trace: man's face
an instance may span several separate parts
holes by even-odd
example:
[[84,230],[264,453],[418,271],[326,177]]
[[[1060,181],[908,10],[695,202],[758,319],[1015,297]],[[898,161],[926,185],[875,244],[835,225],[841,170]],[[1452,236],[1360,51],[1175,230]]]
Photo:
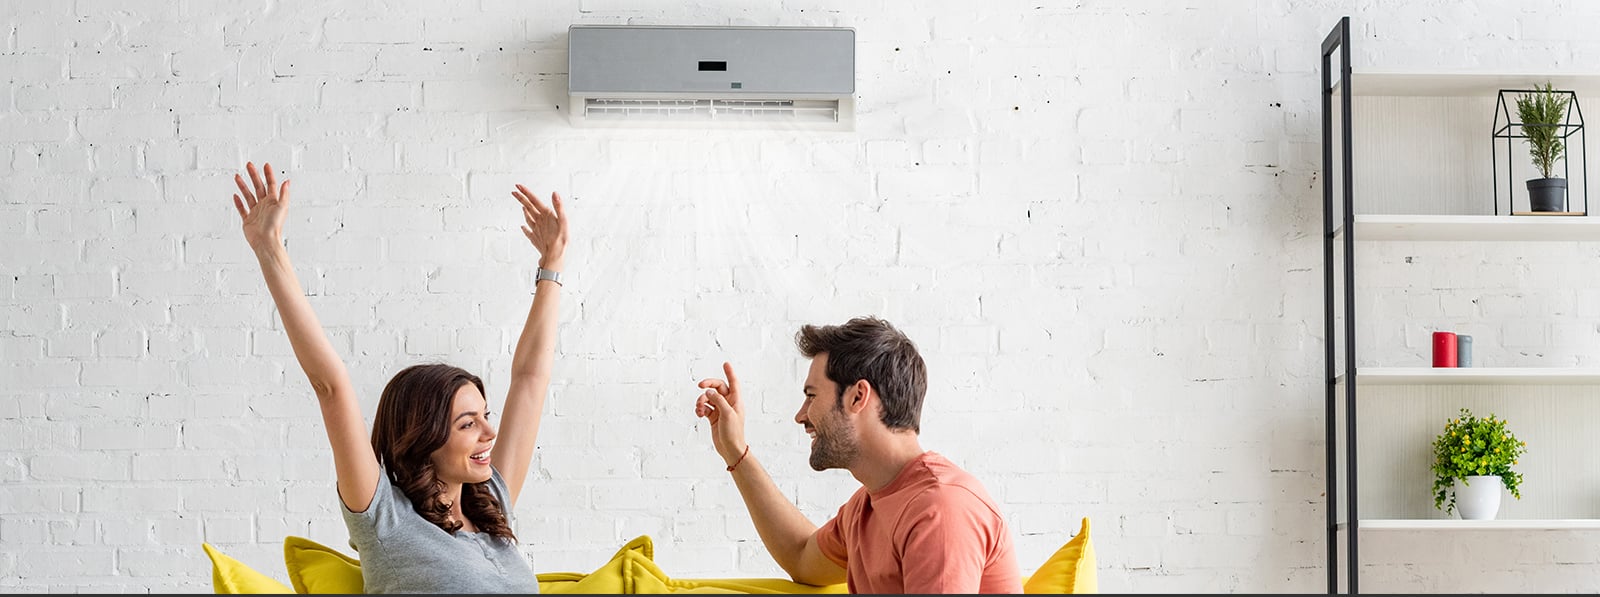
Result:
[[[795,418],[812,437],[809,463],[814,470],[819,471],[835,468],[848,468],[858,456],[859,450],[855,428],[849,414],[842,408],[837,384],[827,378],[825,371],[828,357],[826,352],[813,357],[803,390],[805,399]],[[842,398],[843,402],[852,402],[856,393],[852,385]]]

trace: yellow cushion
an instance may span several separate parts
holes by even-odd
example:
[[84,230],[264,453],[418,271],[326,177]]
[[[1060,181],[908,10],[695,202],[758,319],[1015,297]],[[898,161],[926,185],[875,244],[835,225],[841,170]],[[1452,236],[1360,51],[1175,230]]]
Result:
[[1024,583],[1024,593],[1035,594],[1089,593],[1098,593],[1095,555],[1090,538],[1090,519],[1085,517],[1082,522],[1080,531],[1032,574]]
[[203,549],[210,559],[213,569],[214,593],[221,594],[291,594],[295,592],[276,580],[249,567],[235,559],[222,553],[208,543],[203,543]]
[[364,592],[364,581],[358,560],[332,548],[302,537],[288,536],[284,542],[284,555],[289,578],[297,594],[358,594]]
[[[549,573],[539,574],[541,592],[584,594],[596,593],[613,594],[632,594],[638,592],[647,592],[649,588],[661,585],[661,572],[653,563],[653,544],[649,536],[639,536],[624,545],[603,565],[589,574],[561,573]],[[554,582],[546,583],[547,577]],[[642,586],[647,590],[637,590]]]

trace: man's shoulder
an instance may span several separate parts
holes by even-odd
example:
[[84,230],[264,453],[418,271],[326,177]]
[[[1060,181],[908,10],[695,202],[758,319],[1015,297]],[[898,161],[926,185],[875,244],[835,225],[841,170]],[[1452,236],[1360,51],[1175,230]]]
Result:
[[992,511],[996,505],[984,486],[977,478],[944,457],[934,452],[929,452],[922,461],[926,474],[918,485],[913,501],[919,503],[969,507],[981,505]]
[[923,464],[934,482],[940,487],[962,487],[983,490],[983,484],[973,475],[953,462],[938,453],[929,451],[923,460]]

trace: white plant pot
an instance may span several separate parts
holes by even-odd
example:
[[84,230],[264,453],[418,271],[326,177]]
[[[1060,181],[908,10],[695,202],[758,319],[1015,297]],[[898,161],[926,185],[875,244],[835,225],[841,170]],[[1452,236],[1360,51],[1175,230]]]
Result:
[[1455,479],[1454,488],[1456,499],[1456,507],[1459,518],[1463,520],[1494,520],[1500,504],[1503,485],[1500,476],[1469,476],[1464,479],[1460,478]]

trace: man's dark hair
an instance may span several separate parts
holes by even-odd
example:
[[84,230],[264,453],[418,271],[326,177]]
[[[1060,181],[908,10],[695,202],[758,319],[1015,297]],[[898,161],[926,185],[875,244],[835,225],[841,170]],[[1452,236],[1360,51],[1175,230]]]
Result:
[[837,406],[842,407],[842,397],[845,387],[865,378],[880,396],[882,407],[881,421],[890,429],[905,429],[920,433],[920,413],[927,387],[926,366],[915,345],[908,337],[886,321],[873,317],[857,317],[842,325],[815,326],[806,324],[795,334],[796,345],[804,356],[811,358],[823,353],[828,354],[825,375],[838,386]]

